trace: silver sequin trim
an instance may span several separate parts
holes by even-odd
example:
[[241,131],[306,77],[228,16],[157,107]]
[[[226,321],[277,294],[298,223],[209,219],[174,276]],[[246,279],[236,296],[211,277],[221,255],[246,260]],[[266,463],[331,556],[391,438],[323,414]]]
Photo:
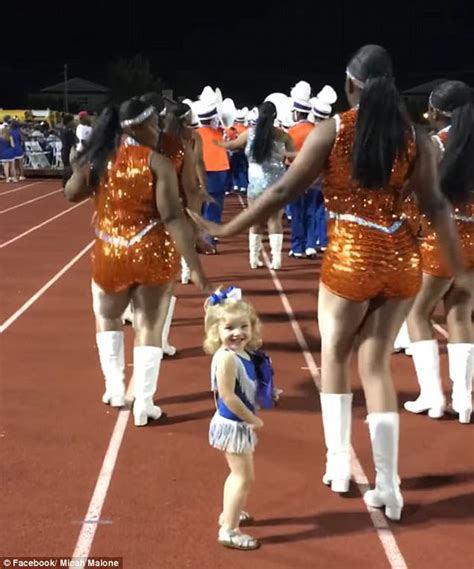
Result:
[[469,223],[474,223],[474,217],[471,216],[471,217],[458,214],[454,214],[453,217],[456,221],[459,221]]
[[386,234],[392,234],[396,232],[402,226],[406,219],[406,215],[402,214],[399,219],[390,226],[386,227],[376,223],[354,215],[352,214],[342,214],[330,211],[328,211],[329,218],[341,221],[353,222],[359,225],[371,228]]
[[130,239],[126,239],[120,236],[112,236],[107,234],[103,232],[96,228],[96,236],[103,241],[111,245],[125,248],[129,248],[137,243],[155,226],[161,222],[158,220],[154,220],[138,233],[131,238]]

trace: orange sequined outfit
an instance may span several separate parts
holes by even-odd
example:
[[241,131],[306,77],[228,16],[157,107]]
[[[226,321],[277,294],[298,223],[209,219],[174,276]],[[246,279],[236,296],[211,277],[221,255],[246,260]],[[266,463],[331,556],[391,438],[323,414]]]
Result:
[[97,214],[96,223],[96,240],[92,255],[92,278],[105,292],[118,292],[127,288],[134,284],[159,285],[176,279],[180,266],[180,258],[170,237],[161,222],[156,205],[153,178],[149,165],[150,149],[126,139],[119,147],[115,161],[108,164],[107,172],[94,195]]
[[[422,268],[423,272],[436,277],[443,278],[451,278],[452,276],[439,248],[437,241],[436,233],[433,229],[431,223],[423,216],[422,223],[422,242],[421,246],[422,262]],[[455,206],[453,213],[461,242],[462,254],[465,265],[470,269],[474,269],[474,194],[472,194],[468,202],[459,206]],[[449,134],[449,127],[439,132],[433,139],[443,153]]]
[[419,235],[421,227],[421,215],[417,203],[415,195],[412,193],[410,193],[403,203],[403,212],[406,216],[407,222],[415,236]]
[[421,283],[420,253],[414,234],[405,216],[405,197],[403,189],[416,156],[416,146],[414,137],[409,138],[407,159],[395,160],[390,181],[385,187],[377,189],[360,188],[351,178],[352,167],[351,162],[357,117],[357,109],[353,109],[336,117],[337,133],[335,142],[327,162],[324,177],[325,206],[328,213],[328,229],[329,245],[324,254],[321,273],[321,282],[333,293],[354,302],[362,302],[378,296],[406,298],[415,296]]

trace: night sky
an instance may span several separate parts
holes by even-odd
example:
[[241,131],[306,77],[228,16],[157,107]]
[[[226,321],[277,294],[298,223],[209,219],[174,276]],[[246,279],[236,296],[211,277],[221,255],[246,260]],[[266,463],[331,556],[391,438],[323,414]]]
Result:
[[186,9],[183,1],[155,2],[72,2],[67,4],[51,0],[33,10],[22,4],[6,10],[2,7],[2,58],[0,62],[0,107],[25,104],[26,94],[63,80],[63,63],[68,63],[70,77],[79,76],[106,85],[106,64],[121,57],[141,53],[150,60],[153,71],[162,77],[166,87],[172,88],[176,96],[196,97],[205,85],[219,86],[225,96],[233,97],[238,105],[258,104],[270,92],[279,91],[288,92],[297,80],[304,79],[311,83],[316,93],[327,81],[341,94],[346,63],[353,52],[364,43],[381,43],[393,56],[398,84],[403,89],[439,77],[457,77],[474,82],[474,1],[449,0],[424,2],[378,2],[375,9],[372,3],[337,0],[325,2],[305,2],[273,0],[269,2],[194,2]]

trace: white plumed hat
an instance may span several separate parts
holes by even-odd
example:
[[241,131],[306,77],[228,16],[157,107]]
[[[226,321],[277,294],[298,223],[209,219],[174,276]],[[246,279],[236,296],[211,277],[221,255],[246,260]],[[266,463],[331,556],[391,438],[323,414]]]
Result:
[[208,120],[213,118],[219,114],[218,110],[219,102],[220,104],[219,98],[220,92],[214,91],[211,86],[206,86],[201,93],[198,100],[195,105],[195,110],[200,120]]
[[319,92],[317,96],[311,99],[312,112],[316,117],[320,118],[325,119],[330,117],[332,112],[332,106],[337,100],[337,95],[334,89],[330,85],[325,85],[321,91]]
[[203,90],[199,96],[199,100],[210,104],[215,103],[217,100],[217,96],[215,91],[210,86],[206,86]]
[[288,96],[283,93],[276,92],[271,94],[266,97],[265,102],[272,102],[275,106],[277,111],[277,115],[276,119],[280,124],[288,112],[288,105],[292,103]]
[[237,109],[236,113],[235,120],[239,122],[244,122],[246,119],[247,115],[249,111],[248,107],[245,107],[241,109]]
[[237,111],[234,102],[231,98],[227,98],[223,100],[222,107],[221,119],[225,127],[231,127],[234,123],[236,117]]
[[292,110],[304,113],[308,113],[311,112],[311,105],[310,101],[311,93],[311,87],[309,83],[305,81],[299,81],[292,89],[290,93],[293,105]]
[[259,114],[258,107],[254,107],[248,112],[247,117],[247,121],[252,125],[253,123],[253,125],[257,122]]
[[194,109],[200,120],[208,120],[212,119],[218,115],[217,107],[216,103],[207,103],[201,100],[197,100],[194,105]]

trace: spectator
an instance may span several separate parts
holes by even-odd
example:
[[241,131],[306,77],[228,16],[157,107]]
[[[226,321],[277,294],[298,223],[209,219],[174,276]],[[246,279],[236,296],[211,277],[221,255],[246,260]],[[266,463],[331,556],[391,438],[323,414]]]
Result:
[[88,139],[92,133],[91,120],[90,116],[87,111],[81,111],[79,114],[79,124],[76,130],[76,134],[78,141],[77,147],[78,153],[84,149],[84,144]]
[[14,160],[14,165],[19,182],[25,180],[23,162],[25,150],[24,149],[24,137],[19,124],[17,120],[12,120],[10,123],[10,133],[15,155]]
[[5,179],[7,183],[12,182],[18,182],[17,178],[15,164],[15,153],[9,128],[1,126],[0,129],[0,162],[3,167]]
[[62,144],[61,155],[64,167],[63,174],[63,184],[65,185],[68,180],[72,175],[72,171],[70,163],[71,152],[75,147],[77,143],[77,137],[74,131],[74,115],[66,114],[63,119],[63,123],[64,127],[61,133],[61,140]]

